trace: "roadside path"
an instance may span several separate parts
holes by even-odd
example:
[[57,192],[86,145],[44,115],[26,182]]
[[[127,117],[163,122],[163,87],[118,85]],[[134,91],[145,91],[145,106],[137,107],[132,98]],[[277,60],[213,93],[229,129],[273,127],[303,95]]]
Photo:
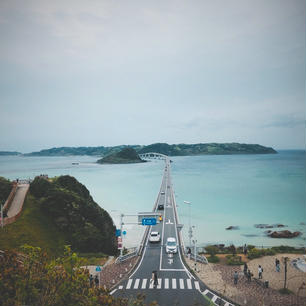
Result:
[[7,213],[7,216],[10,218],[16,216],[21,210],[27,193],[30,185],[28,184],[18,184],[16,192],[13,200],[12,201],[11,205]]

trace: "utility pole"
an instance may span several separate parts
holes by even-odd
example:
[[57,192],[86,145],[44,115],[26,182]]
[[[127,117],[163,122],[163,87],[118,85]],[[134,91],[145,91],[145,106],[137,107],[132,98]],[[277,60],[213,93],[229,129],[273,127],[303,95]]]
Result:
[[124,214],[121,213],[120,216],[120,232],[121,242],[120,257],[124,256],[123,255],[123,236],[122,232],[123,228],[123,220]]
[[288,288],[287,287],[287,262],[289,258],[288,257],[284,257],[283,260],[284,260],[285,270],[284,268],[285,274],[284,285],[284,289]]

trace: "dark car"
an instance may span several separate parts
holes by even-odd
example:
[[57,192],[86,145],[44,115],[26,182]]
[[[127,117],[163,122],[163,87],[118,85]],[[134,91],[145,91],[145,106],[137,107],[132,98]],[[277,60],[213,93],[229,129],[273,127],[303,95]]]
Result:
[[163,204],[159,204],[158,206],[158,210],[164,210],[164,205]]

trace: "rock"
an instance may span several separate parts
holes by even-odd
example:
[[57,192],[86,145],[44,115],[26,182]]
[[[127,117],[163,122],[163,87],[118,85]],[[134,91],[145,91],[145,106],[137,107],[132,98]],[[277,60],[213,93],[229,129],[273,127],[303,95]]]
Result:
[[255,226],[254,224],[255,228],[263,228],[261,229],[266,228],[273,228],[273,225],[265,224],[255,224]]
[[230,226],[225,229],[227,230],[237,230],[240,228],[237,226]]
[[284,231],[273,231],[273,232],[268,234],[269,237],[274,238],[293,238],[298,236],[301,235],[301,232],[297,231],[296,232],[292,232],[287,230],[282,230]]
[[286,225],[280,224],[275,225],[279,228],[284,227],[286,227]]

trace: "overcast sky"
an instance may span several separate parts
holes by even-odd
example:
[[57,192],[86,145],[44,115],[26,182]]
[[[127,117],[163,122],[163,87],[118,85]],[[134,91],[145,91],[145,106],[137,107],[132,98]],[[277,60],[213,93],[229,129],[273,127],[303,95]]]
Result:
[[257,143],[280,149],[305,147],[305,0],[175,0],[136,1],[132,0],[23,0],[0,0],[0,150],[14,150],[25,152],[60,146],[88,146],[130,144],[148,144],[156,142],[181,143],[216,142],[232,142]]

